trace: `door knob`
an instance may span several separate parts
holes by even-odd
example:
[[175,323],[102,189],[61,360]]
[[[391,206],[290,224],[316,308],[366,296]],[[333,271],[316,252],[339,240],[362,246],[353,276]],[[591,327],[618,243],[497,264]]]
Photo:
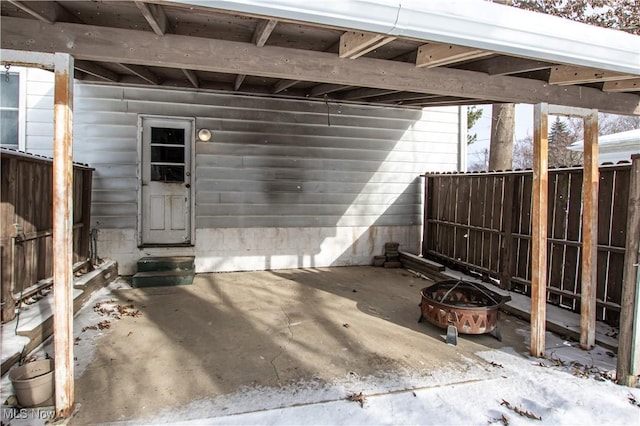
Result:
[[190,188],[191,186],[191,185],[187,183],[185,186],[187,187],[185,188]]

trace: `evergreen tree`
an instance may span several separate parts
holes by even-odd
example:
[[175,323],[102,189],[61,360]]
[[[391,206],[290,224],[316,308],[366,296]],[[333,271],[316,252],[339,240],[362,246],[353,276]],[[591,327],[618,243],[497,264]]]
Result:
[[576,140],[576,136],[575,133],[571,132],[566,122],[560,119],[560,117],[556,117],[550,128],[548,137],[549,151],[549,166],[553,167],[570,166],[580,165],[582,162],[582,154],[568,149],[568,146]]

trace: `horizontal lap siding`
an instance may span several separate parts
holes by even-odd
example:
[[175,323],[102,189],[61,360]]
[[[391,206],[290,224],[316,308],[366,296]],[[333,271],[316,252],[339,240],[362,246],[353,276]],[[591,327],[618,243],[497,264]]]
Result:
[[[74,137],[75,161],[85,162],[96,168],[93,185],[93,222],[104,228],[137,228],[137,124],[139,114],[148,114],[196,118],[196,128],[212,129],[213,142],[195,142],[195,193],[196,228],[412,225],[421,223],[421,188],[417,177],[425,170],[455,170],[458,162],[458,144],[459,114],[457,108],[437,108],[421,111],[330,103],[328,109],[325,103],[172,90],[78,84],[75,88]],[[41,108],[31,113],[34,120],[26,125],[31,134],[28,148],[46,154],[51,138],[51,112]],[[35,104],[38,95],[34,93],[30,103]]]

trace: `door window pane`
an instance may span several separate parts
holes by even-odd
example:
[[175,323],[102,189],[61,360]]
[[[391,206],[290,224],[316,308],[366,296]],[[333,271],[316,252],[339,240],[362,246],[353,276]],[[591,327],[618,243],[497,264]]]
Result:
[[152,146],[151,147],[151,162],[176,163],[184,163],[184,147]]
[[164,182],[184,182],[184,165],[163,165],[151,164],[151,181]]
[[151,144],[165,144],[184,145],[185,141],[185,130],[183,129],[164,128],[158,127],[151,127]]

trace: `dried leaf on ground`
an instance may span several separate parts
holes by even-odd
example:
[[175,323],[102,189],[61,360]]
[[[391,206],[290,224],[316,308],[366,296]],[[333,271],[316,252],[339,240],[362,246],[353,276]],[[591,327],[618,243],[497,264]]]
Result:
[[490,364],[492,366],[499,368],[503,368],[503,365],[499,364],[495,362],[491,361]]
[[359,403],[361,407],[363,407],[366,400],[366,395],[361,392],[359,393],[354,393],[350,395],[346,398],[350,401],[358,402]]
[[508,426],[509,424],[509,420],[507,416],[503,414],[502,414],[500,418],[491,418],[488,423],[490,424],[497,423],[501,423],[505,426]]
[[110,328],[111,324],[112,323],[108,320],[104,320],[95,325],[87,326],[86,326],[82,329],[82,333],[88,330],[102,330]]
[[629,403],[637,407],[640,407],[640,402],[633,394],[629,393],[628,399]]
[[109,300],[109,301],[97,303],[94,307],[94,311],[100,315],[105,316],[109,316],[115,319],[121,319],[122,316],[127,316],[136,317],[141,316],[140,311],[135,309],[135,306],[132,304],[123,305],[125,304],[118,304],[116,300]]
[[542,420],[540,416],[530,411],[524,409],[518,406],[513,406],[507,401],[503,399],[500,405],[502,405],[511,410],[515,412],[521,416],[537,420]]

